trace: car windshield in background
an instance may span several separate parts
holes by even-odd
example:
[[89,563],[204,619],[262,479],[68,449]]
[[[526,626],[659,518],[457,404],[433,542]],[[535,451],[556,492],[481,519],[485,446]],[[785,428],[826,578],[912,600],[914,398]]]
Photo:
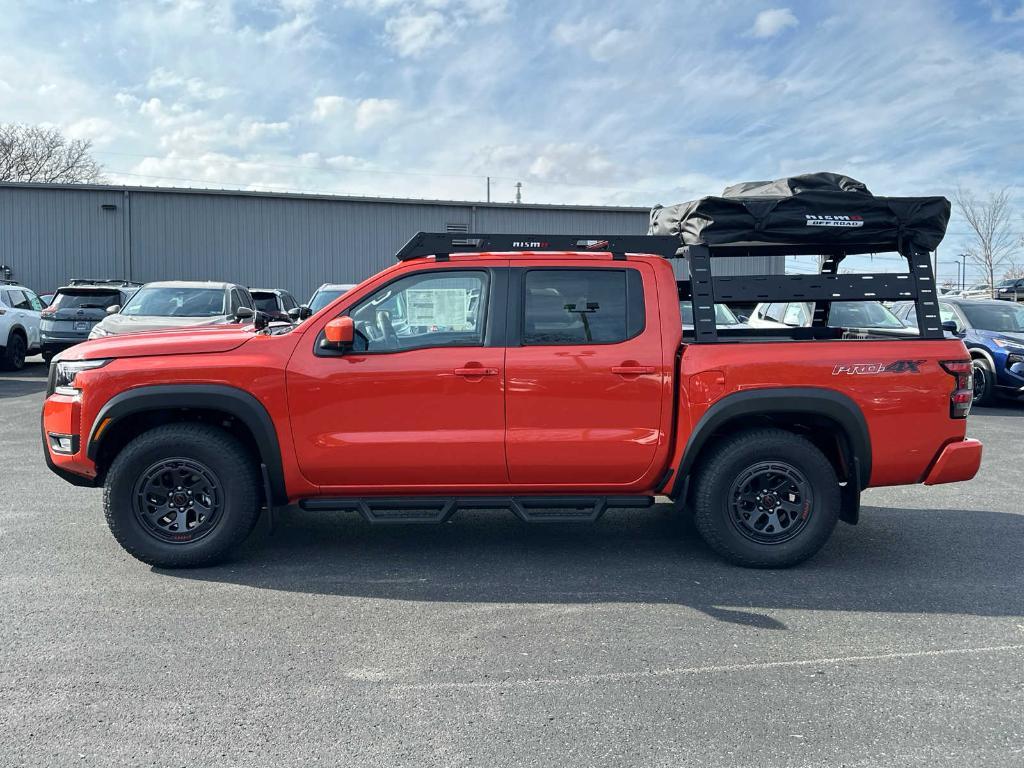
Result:
[[309,305],[311,312],[315,313],[322,309],[341,295],[346,291],[338,290],[325,290],[316,293]]
[[[740,322],[730,308],[724,304],[715,304],[715,318],[717,326],[736,325]],[[694,326],[692,302],[688,301],[682,301],[680,305],[683,326]]]
[[279,312],[278,302],[276,296],[272,294],[254,294],[253,299],[257,310],[268,313],[274,313]]
[[836,302],[832,304],[829,316],[829,326],[860,328],[892,328],[896,329],[905,327],[901,321],[889,310],[880,303],[872,302]]
[[982,330],[1015,333],[1024,332],[1024,308],[1010,303],[1005,306],[992,304],[979,304],[973,305],[965,301],[958,305],[973,328]]
[[55,296],[50,306],[61,309],[105,309],[112,305],[118,305],[121,301],[120,294],[116,291],[88,291],[90,292],[59,293]]
[[158,287],[148,288],[144,287],[137,292],[121,311],[122,315],[133,316],[177,317],[213,317],[226,314],[225,304],[226,300],[226,292],[222,289],[212,288]]

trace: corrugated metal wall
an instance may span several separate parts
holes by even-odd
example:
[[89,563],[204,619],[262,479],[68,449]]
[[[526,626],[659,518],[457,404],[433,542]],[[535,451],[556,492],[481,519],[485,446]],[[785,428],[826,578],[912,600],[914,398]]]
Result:
[[[148,281],[160,279],[203,279],[231,281],[255,287],[288,288],[302,302],[323,282],[358,282],[393,263],[393,253],[417,231],[444,231],[448,225],[463,225],[476,232],[540,234],[644,234],[649,220],[645,209],[565,208],[313,197],[150,189],[0,185],[0,263],[10,266],[16,279],[43,293],[75,277],[109,277]],[[721,265],[731,274],[782,269],[782,262],[758,264],[752,258]]]

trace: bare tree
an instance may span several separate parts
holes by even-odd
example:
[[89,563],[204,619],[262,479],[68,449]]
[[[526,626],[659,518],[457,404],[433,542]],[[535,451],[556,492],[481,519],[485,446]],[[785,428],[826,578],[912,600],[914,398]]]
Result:
[[985,201],[978,201],[969,190],[958,188],[955,197],[957,208],[970,226],[973,241],[966,251],[970,260],[982,270],[991,289],[995,284],[996,272],[1009,265],[1019,243],[1010,230],[1011,218],[1010,197],[1007,188],[991,193]]
[[0,124],[0,181],[58,183],[93,183],[102,182],[101,166],[91,155],[91,142],[87,140],[68,140],[59,129],[46,127],[21,124]]

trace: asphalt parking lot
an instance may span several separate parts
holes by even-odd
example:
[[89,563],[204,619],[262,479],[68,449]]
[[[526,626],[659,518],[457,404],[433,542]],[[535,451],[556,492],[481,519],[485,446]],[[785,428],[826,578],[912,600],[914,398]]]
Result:
[[819,556],[795,570],[759,573],[724,565],[663,506],[654,511],[611,513],[595,526],[526,527],[509,515],[463,514],[441,527],[372,528],[346,513],[282,514],[272,535],[263,526],[232,564],[202,571],[158,571],[125,555],[105,528],[99,490],[72,488],[47,471],[37,436],[45,367],[37,362],[20,374],[0,374],[0,764],[73,765],[633,766],[999,766],[1024,764],[1024,521],[1021,490],[1023,406],[976,410],[969,431],[987,444],[982,471],[968,484],[871,490],[858,527],[842,525]]

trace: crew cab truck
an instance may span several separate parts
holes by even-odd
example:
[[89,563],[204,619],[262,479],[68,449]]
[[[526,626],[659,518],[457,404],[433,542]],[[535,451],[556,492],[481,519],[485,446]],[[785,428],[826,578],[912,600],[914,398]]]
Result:
[[[734,282],[706,274],[711,248],[685,253],[692,279],[677,281],[668,256],[678,256],[679,239],[669,236],[578,238],[552,236],[420,235],[400,251],[398,262],[337,299],[301,325],[169,331],[90,341],[62,353],[53,364],[41,422],[46,459],[52,470],[74,484],[103,487],[106,518],[115,537],[131,555],[159,567],[192,567],[218,562],[249,535],[263,506],[356,511],[372,523],[445,521],[460,509],[511,509],[526,522],[594,520],[607,508],[647,508],[662,494],[691,514],[708,545],[736,564],[760,567],[792,566],[824,545],[837,521],[857,522],[860,490],[876,486],[969,480],[980,466],[981,444],[964,436],[971,398],[970,361],[962,342],[926,327],[920,338],[853,335],[828,327],[753,331],[746,339],[715,328],[714,293],[738,292]],[[679,299],[693,303],[694,331],[684,339]],[[779,278],[757,288],[771,300],[792,288]],[[800,298],[822,298],[802,282]],[[836,274],[828,290],[852,281]]]

